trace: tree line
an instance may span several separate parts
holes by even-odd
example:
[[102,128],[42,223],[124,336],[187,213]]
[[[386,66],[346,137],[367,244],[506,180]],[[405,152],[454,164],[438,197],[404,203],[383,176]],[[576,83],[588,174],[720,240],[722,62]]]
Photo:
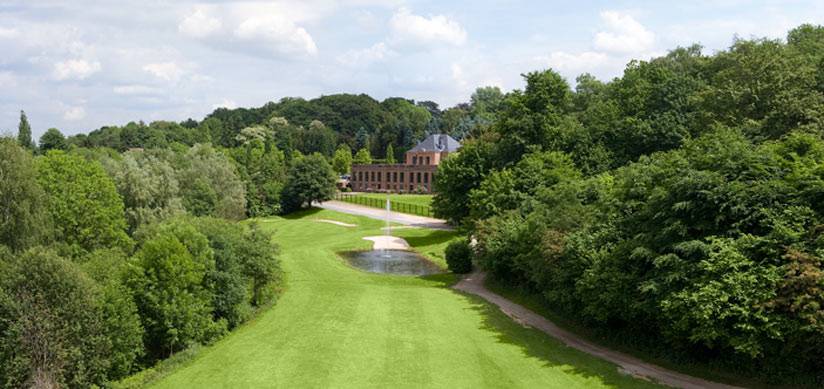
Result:
[[657,59],[629,62],[622,76],[604,83],[587,74],[578,77],[574,89],[552,69],[524,74],[526,88],[505,94],[495,121],[439,166],[433,207],[436,214],[466,228],[477,241],[474,260],[497,279],[537,295],[553,310],[602,335],[673,361],[701,361],[768,382],[820,386],[824,380],[824,234],[824,138],[824,27],[804,25],[790,31],[786,40],[736,39],[729,49],[708,56],[697,46],[676,49]]
[[[80,387],[101,386],[124,377],[191,346],[213,342],[274,300],[280,284],[280,267],[272,237],[253,223],[236,223],[246,216],[246,184],[231,156],[206,144],[182,149],[133,150],[122,153],[109,149],[53,149],[34,156],[31,143],[0,137],[0,269],[0,385],[7,387]],[[315,165],[307,155],[302,164]]]

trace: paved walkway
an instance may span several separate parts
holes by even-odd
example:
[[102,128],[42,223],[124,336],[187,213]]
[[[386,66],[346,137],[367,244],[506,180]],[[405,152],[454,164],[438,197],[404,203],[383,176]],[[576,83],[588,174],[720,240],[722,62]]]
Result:
[[487,289],[484,285],[485,274],[481,272],[476,272],[467,276],[454,286],[454,288],[480,297],[499,307],[501,311],[517,322],[537,329],[559,340],[568,346],[598,357],[618,365],[622,371],[635,376],[644,377],[668,386],[690,389],[710,388],[717,389],[728,389],[736,387],[709,381],[679,373],[645,362],[631,356],[590,343],[567,331],[560,328],[542,316]]
[[[380,220],[386,220],[387,214],[386,210],[368,207],[350,203],[332,200],[321,203],[313,204],[321,208],[349,214],[364,216]],[[390,221],[404,225],[428,228],[432,229],[451,230],[452,228],[444,220],[395,212],[390,212]]]

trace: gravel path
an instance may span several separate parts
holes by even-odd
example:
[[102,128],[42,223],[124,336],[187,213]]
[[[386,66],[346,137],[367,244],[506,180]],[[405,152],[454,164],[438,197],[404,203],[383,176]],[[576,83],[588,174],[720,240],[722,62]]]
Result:
[[487,289],[484,285],[485,274],[481,272],[474,272],[464,278],[454,286],[455,289],[476,295],[499,307],[501,311],[517,322],[537,329],[559,340],[568,346],[598,357],[618,365],[621,370],[634,376],[644,377],[665,385],[680,388],[695,389],[706,388],[729,389],[738,387],[717,383],[675,372],[640,360],[625,354],[592,344],[569,332],[560,328],[542,316]]
[[[321,203],[313,204],[321,208],[349,214],[364,216],[380,220],[385,220],[387,215],[386,210],[373,208],[334,200]],[[434,229],[449,230],[453,229],[444,220],[395,212],[390,212],[390,221],[404,225]]]

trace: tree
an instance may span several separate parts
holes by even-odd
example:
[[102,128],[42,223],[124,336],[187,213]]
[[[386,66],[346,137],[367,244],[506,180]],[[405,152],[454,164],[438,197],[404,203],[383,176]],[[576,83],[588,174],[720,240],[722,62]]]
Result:
[[241,220],[246,214],[246,193],[243,183],[238,176],[236,169],[228,158],[222,153],[207,145],[198,144],[188,150],[178,170],[179,174],[178,181],[181,187],[180,191],[183,198],[184,205],[188,211],[196,215],[208,215],[220,217],[232,220]]
[[105,383],[109,362],[111,343],[106,334],[105,322],[97,287],[75,264],[45,249],[32,249],[0,267],[0,379],[4,387],[82,387],[101,386]]
[[146,334],[145,344],[150,356],[154,358],[166,357],[194,343],[203,343],[221,334],[226,324],[212,321],[212,293],[203,285],[207,275],[215,269],[213,253],[206,237],[189,224],[176,222],[160,226],[142,245],[135,256],[127,283],[134,296]]
[[66,140],[64,136],[58,129],[54,128],[50,128],[42,135],[39,141],[39,146],[41,151],[45,152],[49,150],[65,150],[67,146]]
[[396,163],[396,161],[394,153],[394,149],[392,145],[393,144],[389,144],[386,149],[386,163],[388,164],[392,164]]
[[484,177],[494,167],[493,145],[483,141],[465,143],[457,154],[451,155],[439,164],[438,171],[433,180],[434,187],[437,191],[433,199],[432,205],[435,215],[456,224],[464,222],[469,213],[469,193],[480,185]]
[[319,153],[325,156],[332,156],[335,149],[335,145],[337,136],[333,131],[322,122],[318,120],[313,120],[307,128],[301,128],[298,134],[298,148],[303,154]]
[[331,167],[323,156],[317,153],[298,159],[290,169],[287,177],[287,181],[282,194],[283,210],[288,213],[309,206],[315,201],[320,202],[331,199],[335,192],[335,186],[337,179]]
[[107,358],[109,363],[108,374],[109,381],[120,379],[132,373],[139,367],[138,359],[144,355],[143,337],[144,333],[137,307],[132,294],[125,283],[129,265],[124,254],[118,250],[106,249],[99,249],[89,254],[81,265],[84,272],[98,284],[101,292],[97,297],[102,307],[105,332],[111,344],[110,352]]
[[29,150],[33,150],[35,146],[32,139],[32,131],[25,112],[21,110],[20,113],[20,119],[18,129],[18,135],[17,140],[19,145]]
[[118,192],[122,196],[125,208],[125,213],[129,232],[133,233],[141,225],[158,222],[185,211],[179,193],[179,185],[177,180],[176,173],[169,163],[144,151],[130,151],[123,154],[122,160],[117,162],[113,172],[113,176]]
[[125,231],[127,226],[124,214],[123,202],[112,179],[107,175],[99,162],[86,160],[82,156],[54,150],[37,159],[38,181],[46,192],[49,212],[55,228],[55,238],[73,248],[89,251],[99,248],[117,247],[127,250],[131,247],[131,241]]
[[0,204],[0,245],[5,245],[14,251],[21,251],[36,244],[44,242],[48,236],[50,222],[48,216],[47,200],[44,192],[37,181],[37,175],[31,154],[18,145],[12,138],[0,138],[0,196],[3,200]]
[[340,175],[347,174],[350,172],[353,161],[351,150],[348,145],[344,144],[340,144],[337,149],[332,160],[332,164],[334,171]]
[[353,163],[356,164],[370,164],[372,163],[372,159],[371,155],[368,150],[369,149],[363,148],[361,148],[355,155],[353,159]]

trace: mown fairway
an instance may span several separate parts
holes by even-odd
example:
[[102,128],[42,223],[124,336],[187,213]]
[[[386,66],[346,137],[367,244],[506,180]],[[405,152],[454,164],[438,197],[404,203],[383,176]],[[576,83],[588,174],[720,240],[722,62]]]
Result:
[[[527,387],[560,388],[583,387],[650,387],[654,385],[619,374],[615,366],[568,348],[539,332],[522,327],[480,300],[448,289],[451,275],[425,279],[364,273],[349,267],[336,255],[338,251],[371,247],[360,237],[380,234],[383,222],[325,211],[313,211],[294,217],[261,220],[263,227],[275,230],[286,275],[286,289],[277,305],[211,347],[203,349],[197,358],[156,384],[160,387],[284,387]],[[440,262],[443,249],[452,236],[449,232],[399,228],[396,233],[403,236],[421,252]],[[357,224],[356,229],[319,222],[313,219],[332,219]]]

